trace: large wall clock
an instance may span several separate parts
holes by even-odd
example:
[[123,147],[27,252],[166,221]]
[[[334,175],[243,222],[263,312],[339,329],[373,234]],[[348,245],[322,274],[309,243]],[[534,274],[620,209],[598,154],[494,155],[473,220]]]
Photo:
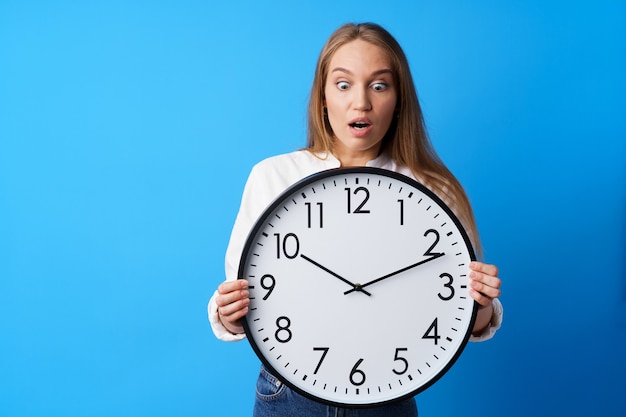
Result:
[[339,406],[360,407],[379,405],[417,394],[431,385],[450,369],[467,344],[476,316],[477,306],[469,294],[469,264],[475,256],[466,233],[453,213],[435,194],[414,180],[397,173],[376,168],[363,167],[327,170],[303,179],[281,194],[262,214],[248,236],[239,267],[239,277],[249,280],[250,309],[244,320],[245,332],[253,348],[265,366],[292,389],[315,400]]

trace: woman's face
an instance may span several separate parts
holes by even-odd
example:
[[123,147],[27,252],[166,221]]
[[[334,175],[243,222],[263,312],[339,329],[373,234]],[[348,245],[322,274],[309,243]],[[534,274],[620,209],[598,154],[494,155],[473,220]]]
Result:
[[354,40],[337,49],[330,61],[324,92],[328,118],[334,134],[333,152],[343,166],[361,166],[378,156],[381,147],[382,140],[389,128],[393,119],[397,101],[397,93],[390,60],[384,50],[370,43],[360,40]]

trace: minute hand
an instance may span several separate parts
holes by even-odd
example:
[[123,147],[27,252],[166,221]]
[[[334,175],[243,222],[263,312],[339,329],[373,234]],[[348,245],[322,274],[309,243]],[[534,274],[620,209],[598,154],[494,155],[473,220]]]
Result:
[[433,260],[445,255],[445,253],[435,253],[430,257],[408,266],[385,275],[363,284],[359,285],[356,287],[351,289],[344,292],[344,294],[348,294],[354,291],[358,290],[376,283],[401,273],[418,266],[426,263]]

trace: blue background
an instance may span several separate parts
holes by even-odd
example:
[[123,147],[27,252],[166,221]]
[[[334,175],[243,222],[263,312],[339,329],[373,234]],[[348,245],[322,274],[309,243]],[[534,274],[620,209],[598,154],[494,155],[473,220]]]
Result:
[[36,1],[0,0],[0,416],[249,416],[259,362],[246,342],[228,345],[213,338],[206,316],[206,303],[223,276],[223,257],[244,182],[253,163],[267,156],[297,149],[305,144],[305,110],[315,62],[324,41],[335,28],[347,21],[375,21],[387,27],[403,45],[410,61],[433,142],[443,158],[465,186],[475,209],[488,260],[501,268],[506,323],[494,341],[470,345],[450,373],[417,398],[421,415],[510,416],[625,416],[626,410],[626,3],[622,1],[325,1]]

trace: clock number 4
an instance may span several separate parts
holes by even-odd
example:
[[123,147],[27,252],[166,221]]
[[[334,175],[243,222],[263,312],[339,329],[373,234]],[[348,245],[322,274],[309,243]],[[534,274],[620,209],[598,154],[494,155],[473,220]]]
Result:
[[[353,213],[354,214],[365,214],[370,213],[370,210],[364,208],[369,199],[370,195],[368,189],[364,187],[357,187],[353,192],[351,188],[348,187],[344,189],[347,193],[347,213],[349,214]],[[361,198],[360,204],[352,212],[352,194],[356,195],[359,194],[365,194]]]
[[422,337],[424,339],[431,339],[433,340],[435,345],[438,345],[438,340],[442,337],[438,335],[437,318],[435,318],[428,329]]

